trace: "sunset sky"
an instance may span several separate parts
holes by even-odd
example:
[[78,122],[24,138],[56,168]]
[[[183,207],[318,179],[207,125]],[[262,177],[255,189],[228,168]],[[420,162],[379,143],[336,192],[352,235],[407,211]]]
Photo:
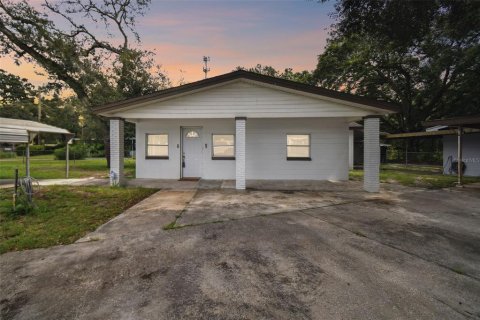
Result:
[[[206,55],[211,57],[209,77],[231,71],[238,66],[251,67],[257,64],[271,65],[278,69],[290,67],[297,71],[315,69],[317,55],[322,52],[325,45],[329,27],[334,21],[327,15],[334,11],[333,2],[321,3],[306,0],[296,1],[164,1],[152,0],[149,12],[143,17],[138,17],[137,28],[142,41],[141,47],[150,50],[155,50],[157,63],[161,64],[175,85],[182,76],[188,82],[203,79],[202,66],[202,57]],[[35,84],[41,84],[46,78],[34,74],[35,67],[25,63],[18,67],[14,65],[11,59],[1,58],[0,67],[28,79]]]

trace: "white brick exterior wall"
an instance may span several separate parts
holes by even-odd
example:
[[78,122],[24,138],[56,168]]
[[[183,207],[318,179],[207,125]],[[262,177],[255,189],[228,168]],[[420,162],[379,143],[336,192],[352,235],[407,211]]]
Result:
[[124,181],[124,120],[120,119],[111,119],[110,122],[110,185],[122,185]]
[[365,118],[364,121],[364,190],[371,192],[379,192],[380,155],[380,143],[379,139],[380,127],[379,118]]
[[235,150],[236,164],[236,189],[243,190],[246,188],[246,151],[245,153],[246,145],[246,118],[236,118],[235,122],[236,124],[236,146]]
[[[348,119],[338,118],[321,118],[261,119],[247,118],[245,161],[247,186],[249,180],[324,180],[339,181],[348,180]],[[202,127],[202,179],[236,180],[236,160],[212,160],[212,134],[236,134],[236,123],[235,118],[227,119],[163,119],[141,120],[136,123],[136,178],[180,179],[181,169],[181,157],[180,148],[181,140],[180,127]],[[287,161],[286,154],[286,136],[293,133],[298,134],[311,134],[311,161]],[[146,149],[145,142],[146,134],[157,134],[162,133],[169,135],[169,159],[146,159],[145,153]]]

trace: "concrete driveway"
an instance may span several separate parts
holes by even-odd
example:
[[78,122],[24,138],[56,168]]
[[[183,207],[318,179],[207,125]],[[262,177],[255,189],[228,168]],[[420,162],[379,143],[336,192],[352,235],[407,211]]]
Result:
[[354,183],[342,188],[313,191],[257,191],[237,192],[233,190],[163,190],[114,219],[75,244],[0,255],[1,279],[0,302],[2,319],[365,319],[480,319],[480,190],[458,189],[434,191],[386,186],[380,195],[372,195],[357,191],[358,187]]

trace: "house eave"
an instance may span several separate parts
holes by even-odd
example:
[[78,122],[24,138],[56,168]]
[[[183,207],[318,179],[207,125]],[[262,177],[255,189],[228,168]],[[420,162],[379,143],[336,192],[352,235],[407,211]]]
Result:
[[372,113],[381,115],[399,112],[398,106],[384,101],[380,101],[350,94],[322,88],[291,81],[240,70],[180,86],[167,89],[144,96],[118,101],[94,108],[94,113],[103,116],[109,117],[119,111],[139,107],[154,101],[163,101],[198,92],[237,81],[244,81],[256,83],[260,85],[267,86],[278,90],[290,92],[348,105],[371,111]]

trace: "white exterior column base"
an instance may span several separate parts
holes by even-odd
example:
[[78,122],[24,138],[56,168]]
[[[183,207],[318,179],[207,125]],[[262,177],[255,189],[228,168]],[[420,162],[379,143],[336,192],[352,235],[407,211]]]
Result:
[[111,186],[120,186],[124,184],[124,119],[111,119],[110,122],[110,174],[109,174]]
[[238,117],[234,119],[236,124],[235,149],[235,153],[236,175],[236,190],[246,190],[246,117]]
[[364,120],[364,161],[363,165],[364,169],[364,189],[368,192],[379,192],[380,182],[379,174],[380,176],[380,119],[377,117],[366,117]]

